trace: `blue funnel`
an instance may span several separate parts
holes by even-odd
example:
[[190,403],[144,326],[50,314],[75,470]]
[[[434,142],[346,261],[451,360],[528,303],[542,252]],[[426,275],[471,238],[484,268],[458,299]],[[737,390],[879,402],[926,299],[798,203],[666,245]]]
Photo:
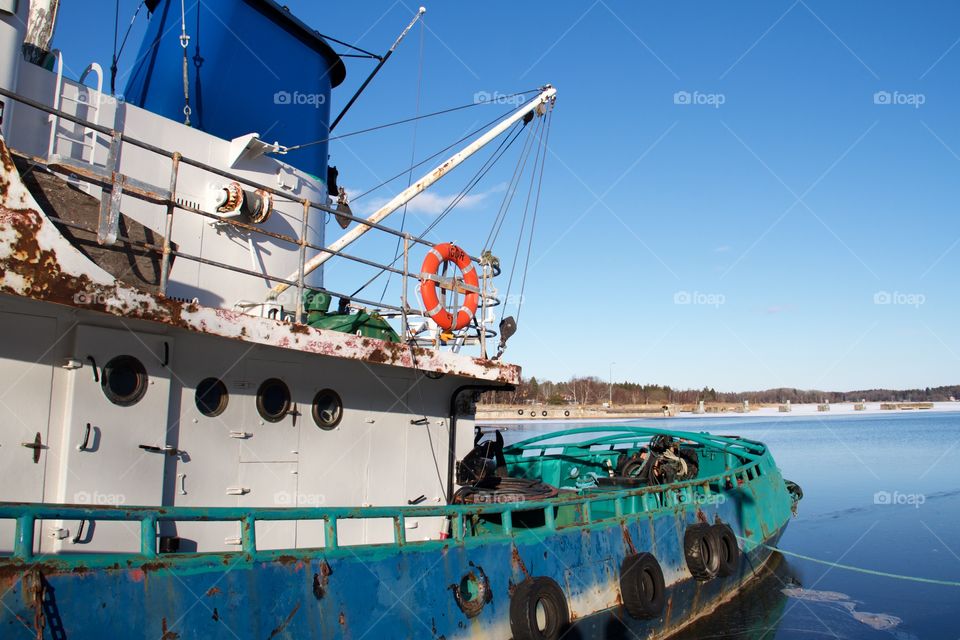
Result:
[[[317,32],[313,31],[272,0],[186,0],[187,68],[191,126],[227,140],[256,131],[266,141],[277,141],[288,146],[324,139],[329,135],[331,88],[343,82],[346,70],[340,58]],[[130,103],[179,122],[185,122],[181,0],[148,0],[151,19],[124,97]],[[325,179],[328,149],[325,142],[292,153],[284,159],[303,170]]]

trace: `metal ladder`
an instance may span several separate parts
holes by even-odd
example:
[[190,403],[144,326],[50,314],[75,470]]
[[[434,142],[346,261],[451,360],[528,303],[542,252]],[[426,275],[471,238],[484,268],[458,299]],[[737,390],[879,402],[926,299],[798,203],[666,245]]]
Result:
[[[63,92],[63,54],[58,49],[54,53],[56,60],[56,79],[53,105],[54,109],[61,110],[63,102],[71,102],[77,105],[77,112],[82,104],[87,107],[86,120],[99,126],[101,108],[103,100],[103,69],[96,62],[89,64],[80,77],[77,97],[66,96]],[[81,146],[80,160],[91,165],[96,165],[97,147],[100,135],[97,131],[84,127],[75,126],[73,131],[60,130],[59,116],[51,114],[50,119],[50,137],[48,149],[48,158],[53,160],[57,155],[58,141],[62,140]],[[92,72],[96,78],[96,90],[85,85],[87,78]]]

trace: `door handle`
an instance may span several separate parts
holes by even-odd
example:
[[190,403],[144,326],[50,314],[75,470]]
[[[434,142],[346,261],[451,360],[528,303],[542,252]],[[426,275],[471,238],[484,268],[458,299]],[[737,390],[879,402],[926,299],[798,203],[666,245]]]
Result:
[[77,446],[77,450],[82,452],[88,450],[89,442],[92,428],[90,423],[86,423],[83,441],[80,445]]
[[141,444],[137,447],[147,452],[166,454],[172,456],[177,456],[186,453],[170,445],[165,445],[162,447],[158,446]]

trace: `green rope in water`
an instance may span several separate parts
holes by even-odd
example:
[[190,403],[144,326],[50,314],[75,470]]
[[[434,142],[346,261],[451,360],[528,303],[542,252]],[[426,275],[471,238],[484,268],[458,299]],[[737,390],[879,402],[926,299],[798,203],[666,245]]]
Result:
[[872,575],[917,582],[956,587],[960,587],[960,582],[903,575],[858,567],[838,563],[819,559],[793,552],[788,551],[764,544],[758,542],[758,545],[772,551],[776,551],[786,556],[792,557],[837,568]]

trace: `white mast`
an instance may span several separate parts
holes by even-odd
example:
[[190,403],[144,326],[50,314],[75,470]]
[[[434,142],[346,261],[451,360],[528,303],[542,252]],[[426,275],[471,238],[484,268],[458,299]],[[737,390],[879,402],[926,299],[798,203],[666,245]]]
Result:
[[[408,187],[371,215],[365,220],[377,224],[415,197],[532,111],[549,102],[555,97],[556,89],[547,84],[540,94],[465,147]],[[356,227],[346,233],[326,248],[338,253],[373,228],[360,222]],[[303,273],[305,277],[332,257],[335,253],[321,252],[304,263]],[[292,285],[279,283],[271,289],[268,298],[273,300]],[[298,280],[299,272],[294,272],[287,279],[293,281]]]

